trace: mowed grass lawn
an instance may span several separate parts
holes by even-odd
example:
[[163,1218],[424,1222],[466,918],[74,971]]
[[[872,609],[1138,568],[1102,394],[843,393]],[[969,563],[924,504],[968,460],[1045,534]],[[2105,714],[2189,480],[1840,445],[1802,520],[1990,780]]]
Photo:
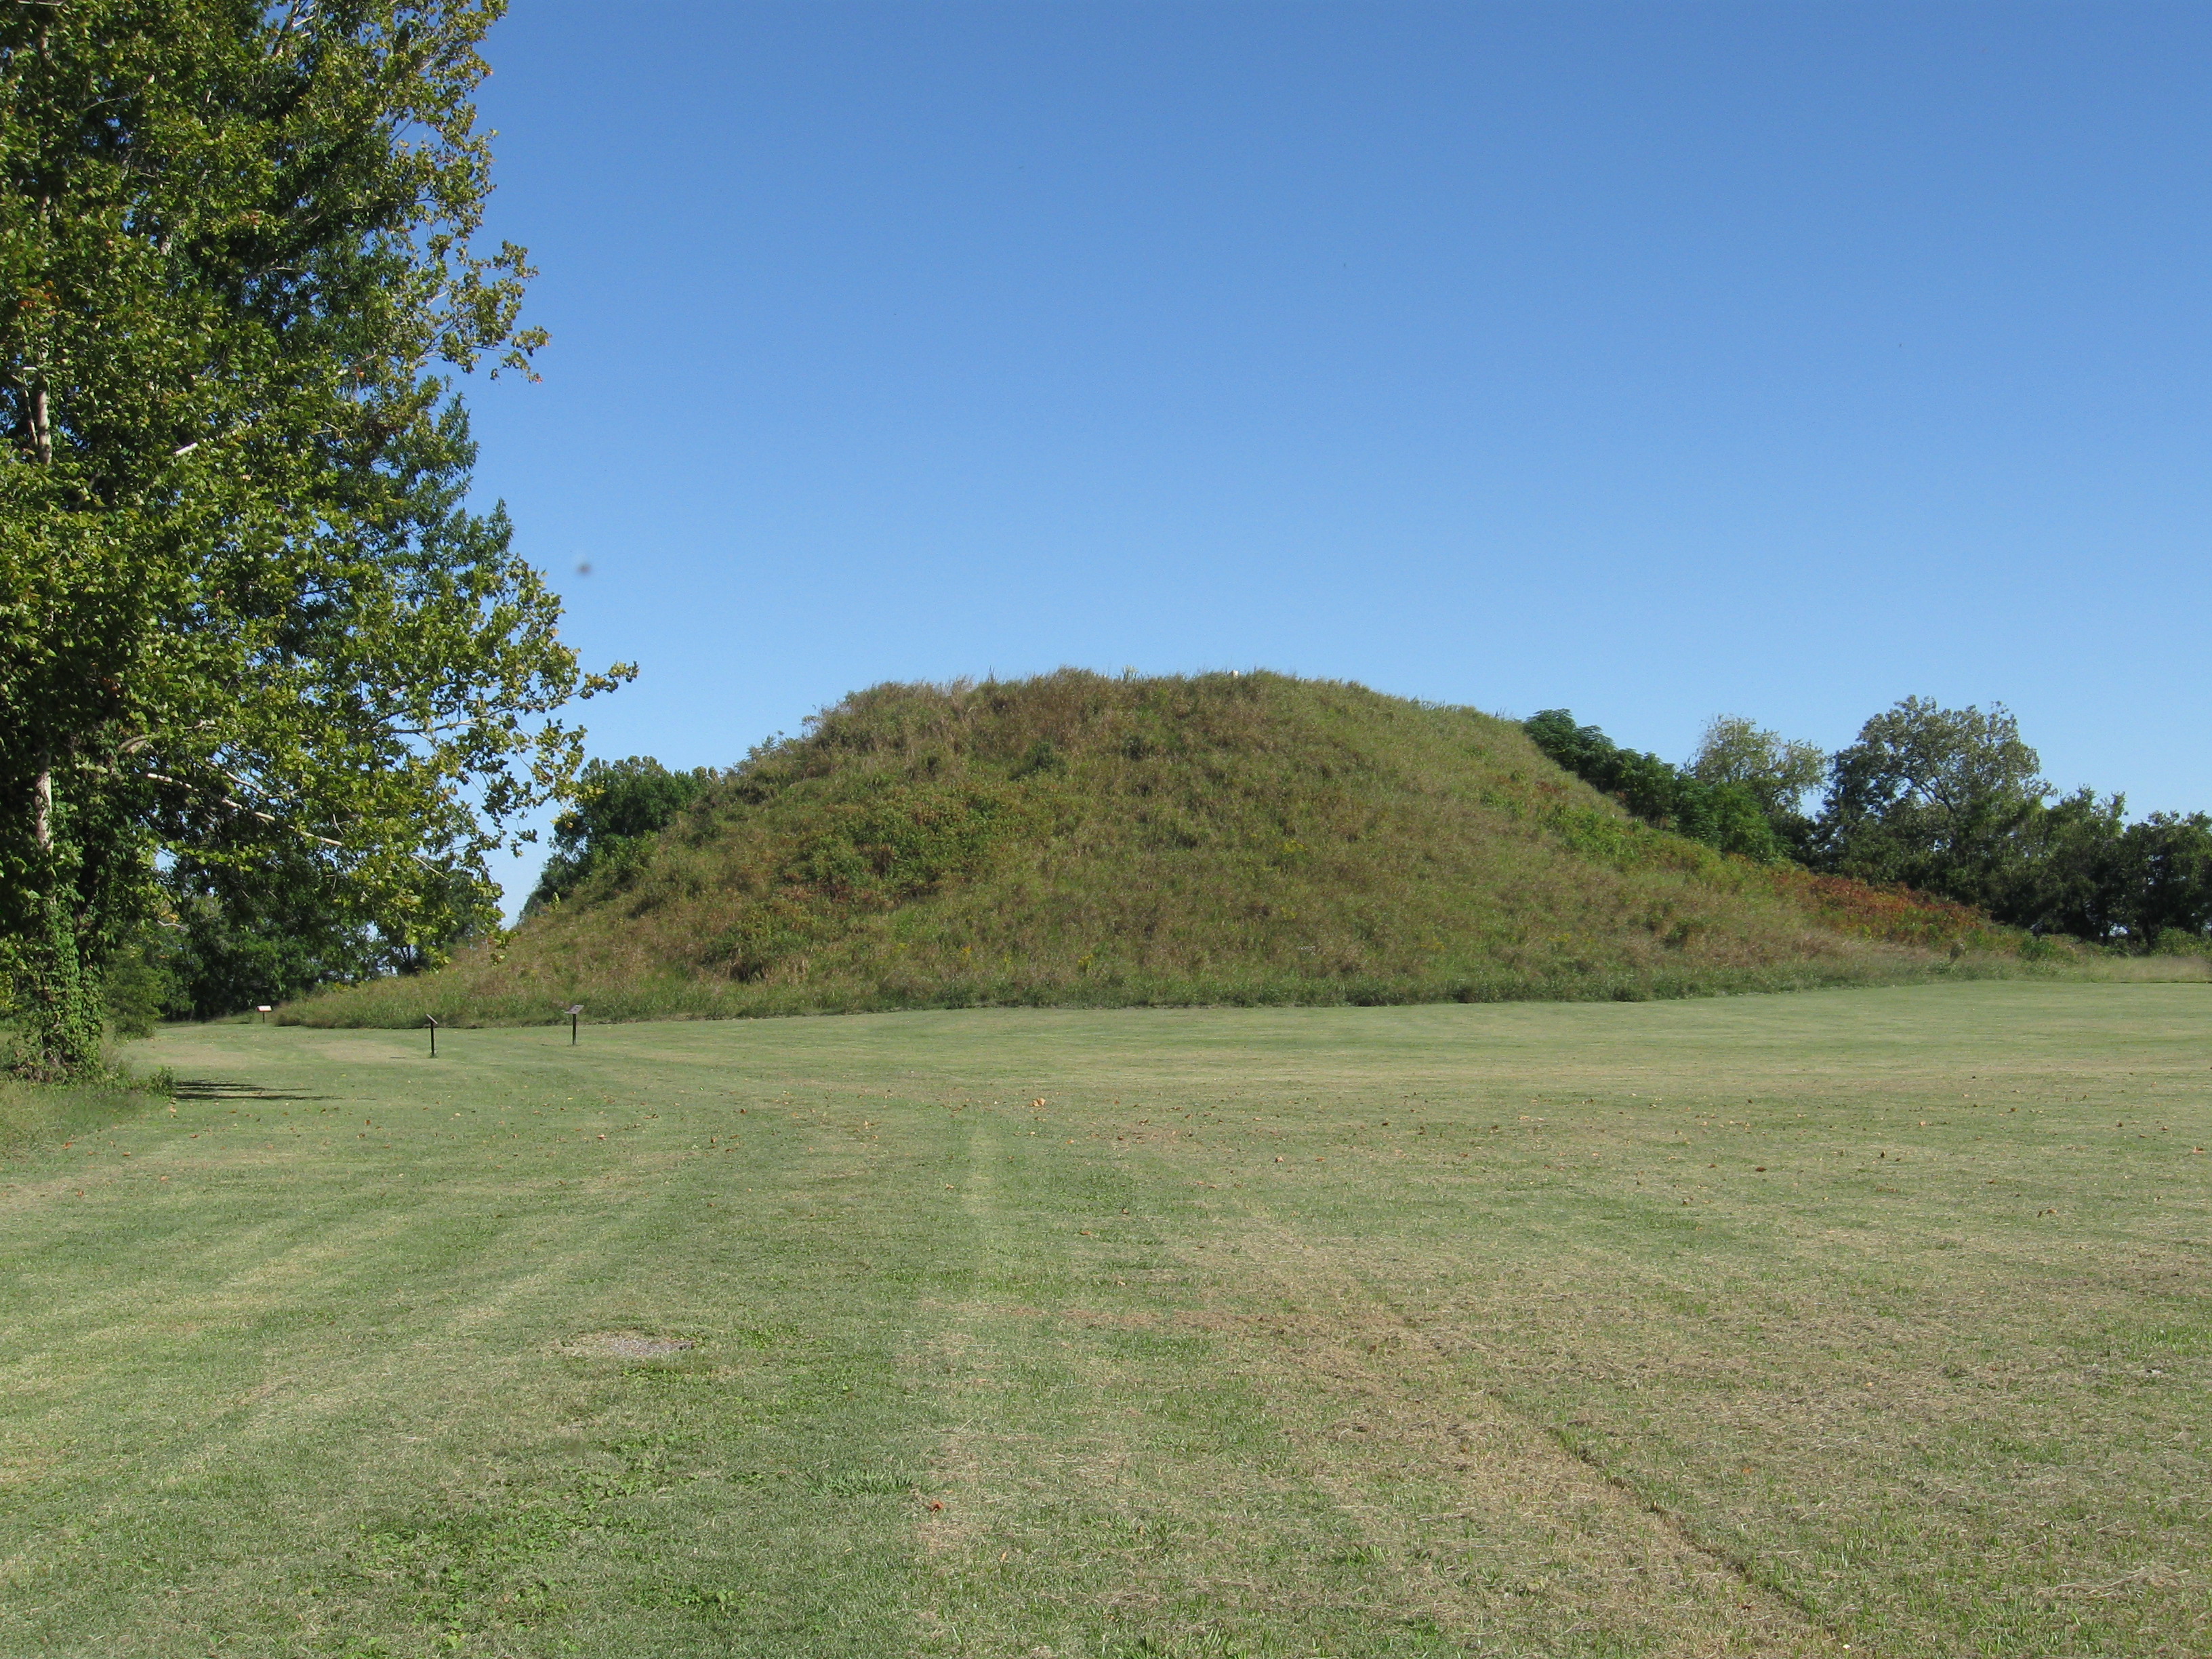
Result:
[[2203,985],[1987,983],[1674,1003],[1074,1013],[1002,1011],[589,1028],[448,1031],[434,1061],[421,1034],[228,1026],[173,1030],[150,1047],[191,1085],[0,1172],[5,1308],[0,1455],[0,1651],[11,1654],[1159,1655],[2174,1655],[2212,1653],[2212,1312],[2205,1299],[2212,1243],[2212,991]]

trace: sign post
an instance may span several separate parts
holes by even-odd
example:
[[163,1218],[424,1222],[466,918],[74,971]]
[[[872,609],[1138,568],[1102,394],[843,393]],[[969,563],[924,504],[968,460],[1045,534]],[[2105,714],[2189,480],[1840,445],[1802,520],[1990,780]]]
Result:
[[430,1056],[435,1058],[437,1052],[436,1036],[439,1023],[434,1017],[426,1016],[426,1019],[429,1030],[429,1049]]
[[571,1022],[572,1046],[576,1046],[579,1020],[582,1009],[582,1005],[572,1005],[565,1008]]

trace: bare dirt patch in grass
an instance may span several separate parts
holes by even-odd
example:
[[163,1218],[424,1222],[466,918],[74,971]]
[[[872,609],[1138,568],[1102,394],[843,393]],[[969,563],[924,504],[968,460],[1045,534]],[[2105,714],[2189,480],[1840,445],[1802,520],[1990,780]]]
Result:
[[563,1352],[580,1357],[640,1359],[665,1358],[695,1349],[698,1345],[691,1340],[659,1337],[632,1331],[592,1333],[574,1338],[563,1346]]

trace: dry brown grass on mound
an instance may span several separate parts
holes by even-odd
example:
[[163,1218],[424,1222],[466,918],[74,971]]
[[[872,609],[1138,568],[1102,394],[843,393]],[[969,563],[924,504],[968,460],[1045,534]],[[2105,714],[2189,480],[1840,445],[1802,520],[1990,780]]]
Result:
[[1990,951],[2007,949],[2018,939],[2018,931],[1994,923],[1986,914],[1972,907],[1902,887],[1877,888],[1847,878],[1784,866],[1765,872],[1777,892],[1799,906],[1826,928],[1855,937],[1933,949],[1957,945],[1967,949]]

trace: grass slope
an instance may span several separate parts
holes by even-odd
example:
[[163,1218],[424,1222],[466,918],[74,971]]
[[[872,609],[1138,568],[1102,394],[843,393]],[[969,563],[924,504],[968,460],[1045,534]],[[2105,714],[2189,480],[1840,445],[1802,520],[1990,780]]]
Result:
[[[1334,684],[1265,674],[1118,680],[1066,670],[1025,682],[968,687],[885,686],[856,696],[754,760],[639,860],[436,976],[375,983],[307,1001],[285,1017],[333,1025],[545,1020],[573,1001],[606,1018],[1000,1004],[1361,1003],[1647,996],[1864,981],[1920,970],[1923,951],[1837,931],[1838,899],[1638,823],[1542,757],[1514,723]],[[1868,931],[1941,944],[1977,936],[1975,917],[1945,907],[1894,903]]]
[[221,1025],[165,1033],[154,1054],[191,1081],[179,1100],[10,1159],[0,1177],[0,1654],[548,1655],[1181,1656],[1723,1656],[2127,1659],[2212,1652],[2203,1401],[2212,1375],[2203,986],[1982,982],[1784,998],[1354,1010],[975,1011],[750,1023],[449,1033],[434,1063],[417,1035]]

